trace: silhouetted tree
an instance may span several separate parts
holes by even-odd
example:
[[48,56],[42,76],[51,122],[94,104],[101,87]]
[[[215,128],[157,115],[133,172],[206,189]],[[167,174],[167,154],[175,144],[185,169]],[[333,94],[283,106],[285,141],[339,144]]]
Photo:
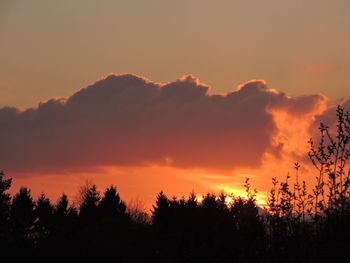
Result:
[[112,186],[111,186],[105,190],[104,195],[100,202],[98,206],[99,210],[99,213],[104,216],[114,216],[121,215],[125,214],[126,209],[126,205],[125,204],[120,198],[119,193],[117,193],[117,191],[116,187]]
[[170,201],[169,200],[162,190],[157,196],[156,200],[156,204],[151,207],[153,207],[152,214],[152,219],[154,224],[164,223],[167,219],[169,212]]
[[6,193],[6,191],[10,189],[12,181],[12,178],[6,179],[2,178],[4,177],[4,172],[0,171],[0,226],[6,223],[7,223],[8,219],[9,219],[10,205],[10,194]]
[[10,194],[6,192],[8,191],[11,186],[12,180],[12,178],[6,179],[4,179],[4,174],[1,170],[0,173],[0,244],[7,241],[10,237],[9,233],[10,206]]
[[20,235],[24,235],[24,237],[29,237],[30,229],[33,225],[35,218],[35,214],[34,207],[35,209],[35,204],[31,195],[30,190],[25,187],[21,187],[18,193],[14,197],[12,201],[11,208],[11,214],[10,212],[11,221],[16,231],[20,232]]
[[68,205],[68,198],[66,194],[64,193],[62,193],[62,195],[57,202],[56,207],[54,213],[56,216],[61,217],[67,216],[68,212],[69,212]]
[[98,217],[98,205],[101,198],[100,199],[100,194],[97,190],[96,184],[88,187],[81,193],[82,195],[82,202],[80,205],[80,216],[83,220],[91,222],[96,221]]
[[188,208],[193,210],[197,208],[198,206],[197,196],[196,195],[194,191],[192,191],[189,195],[187,203],[187,206]]
[[132,221],[133,222],[140,225],[148,225],[151,223],[151,219],[149,215],[146,213],[144,203],[139,199],[134,199],[136,200],[132,200],[128,203],[126,212]]
[[327,215],[337,216],[342,222],[343,220],[344,212],[350,208],[349,197],[350,199],[350,168],[348,162],[350,155],[350,115],[348,111],[344,111],[342,107],[338,106],[336,111],[337,119],[336,130],[335,134],[332,134],[331,129],[323,123],[321,123],[319,128],[320,132],[320,137],[316,146],[312,137],[309,141],[310,147],[309,156],[314,166],[318,171],[319,173],[316,178],[318,180],[314,190],[314,196],[315,200],[314,205],[314,210],[315,220],[317,221],[320,215],[324,213]]
[[50,230],[51,227],[52,229],[53,219],[53,214],[54,208],[51,203],[49,199],[46,197],[44,193],[42,193],[39,197],[36,203],[36,206],[35,213],[37,217],[37,221],[35,223],[37,230],[41,232],[41,234],[45,235],[49,234]]

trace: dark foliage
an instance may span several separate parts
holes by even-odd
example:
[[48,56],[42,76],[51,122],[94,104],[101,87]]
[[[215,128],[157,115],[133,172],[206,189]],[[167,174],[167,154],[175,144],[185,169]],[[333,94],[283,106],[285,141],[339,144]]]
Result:
[[8,222],[10,210],[10,194],[6,193],[6,191],[10,189],[12,181],[12,178],[8,179],[3,179],[4,175],[4,174],[1,170],[0,173],[0,226],[6,225],[5,224]]
[[35,203],[31,195],[31,191],[25,187],[21,187],[19,191],[14,197],[12,201],[11,208],[11,221],[16,228],[25,229],[27,229],[26,230],[31,228],[34,222],[35,218],[35,213],[34,209],[35,207]]
[[124,215],[126,210],[126,206],[124,202],[122,201],[121,200],[116,188],[117,187],[111,186],[105,190],[104,196],[98,206],[99,212],[102,216],[109,217],[115,217],[119,215]]
[[91,186],[87,186],[84,190],[83,188],[81,193],[82,201],[80,205],[80,217],[84,220],[88,221],[89,222],[94,222],[97,220],[98,214],[98,205],[101,198],[100,199],[100,194],[97,190],[96,184]]

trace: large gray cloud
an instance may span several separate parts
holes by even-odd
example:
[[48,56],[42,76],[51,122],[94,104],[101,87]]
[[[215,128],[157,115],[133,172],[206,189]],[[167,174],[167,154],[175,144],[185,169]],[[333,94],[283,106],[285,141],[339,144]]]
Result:
[[172,165],[178,167],[193,167],[223,169],[230,169],[238,167],[259,167],[264,152],[269,151],[277,154],[280,149],[272,146],[272,138],[277,129],[273,118],[268,109],[285,110],[296,116],[310,112],[324,100],[323,96],[317,95],[290,97],[281,92],[268,89],[264,81],[251,81],[244,84],[235,91],[222,95],[208,93],[209,87],[191,75],[182,78],[174,82],[163,84],[153,82],[131,74],[111,75],[77,92],[67,99],[53,99],[39,104],[38,108],[31,108],[24,111],[8,107],[0,109],[0,167],[10,172],[60,172],[77,169],[92,169],[99,166],[112,165],[122,166],[145,165],[153,163]]

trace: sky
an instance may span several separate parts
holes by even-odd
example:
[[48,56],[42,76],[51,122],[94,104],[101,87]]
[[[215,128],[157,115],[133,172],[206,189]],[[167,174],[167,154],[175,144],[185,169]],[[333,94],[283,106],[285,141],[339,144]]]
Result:
[[102,188],[114,183],[126,199],[139,198],[149,205],[161,189],[172,195],[182,195],[194,190],[201,193],[224,190],[241,194],[245,176],[249,176],[263,199],[270,186],[271,176],[293,173],[293,163],[298,161],[304,164],[303,171],[307,180],[311,181],[312,169],[306,161],[307,141],[310,136],[317,136],[318,121],[325,118],[333,123],[334,105],[341,103],[347,107],[350,94],[350,15],[350,2],[346,0],[262,1],[157,0],[99,1],[86,0],[64,1],[20,1],[0,0],[0,129],[1,139],[0,167],[10,176],[14,177],[14,192],[22,185],[32,188],[34,195],[44,191],[54,199],[64,190],[72,197],[84,180],[92,180]]

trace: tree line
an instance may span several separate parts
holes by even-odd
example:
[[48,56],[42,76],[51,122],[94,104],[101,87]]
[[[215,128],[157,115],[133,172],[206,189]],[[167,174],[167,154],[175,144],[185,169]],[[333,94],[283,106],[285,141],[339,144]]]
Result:
[[249,179],[245,180],[246,198],[223,193],[206,193],[199,202],[196,193],[192,192],[186,197],[169,197],[163,192],[158,193],[150,215],[139,209],[130,207],[122,200],[115,186],[110,186],[101,194],[93,183],[88,183],[79,189],[79,202],[75,207],[64,193],[54,205],[43,193],[35,201],[29,188],[22,187],[12,198],[8,192],[13,181],[0,172],[0,243],[3,258],[50,260],[60,261],[113,259],[118,262],[194,262],[278,262],[282,261],[287,262],[340,262],[343,257],[347,257],[347,248],[350,244],[350,171],[348,161],[350,157],[350,123],[349,112],[338,106],[336,127],[329,127],[324,124],[319,125],[320,137],[309,141],[310,146],[309,157],[317,173],[315,186],[308,189],[305,181],[299,181],[301,165],[296,162],[294,176],[287,175],[286,180],[280,181],[276,177],[272,177],[272,186],[268,196],[268,205],[264,208],[257,206],[256,190],[252,190]]

